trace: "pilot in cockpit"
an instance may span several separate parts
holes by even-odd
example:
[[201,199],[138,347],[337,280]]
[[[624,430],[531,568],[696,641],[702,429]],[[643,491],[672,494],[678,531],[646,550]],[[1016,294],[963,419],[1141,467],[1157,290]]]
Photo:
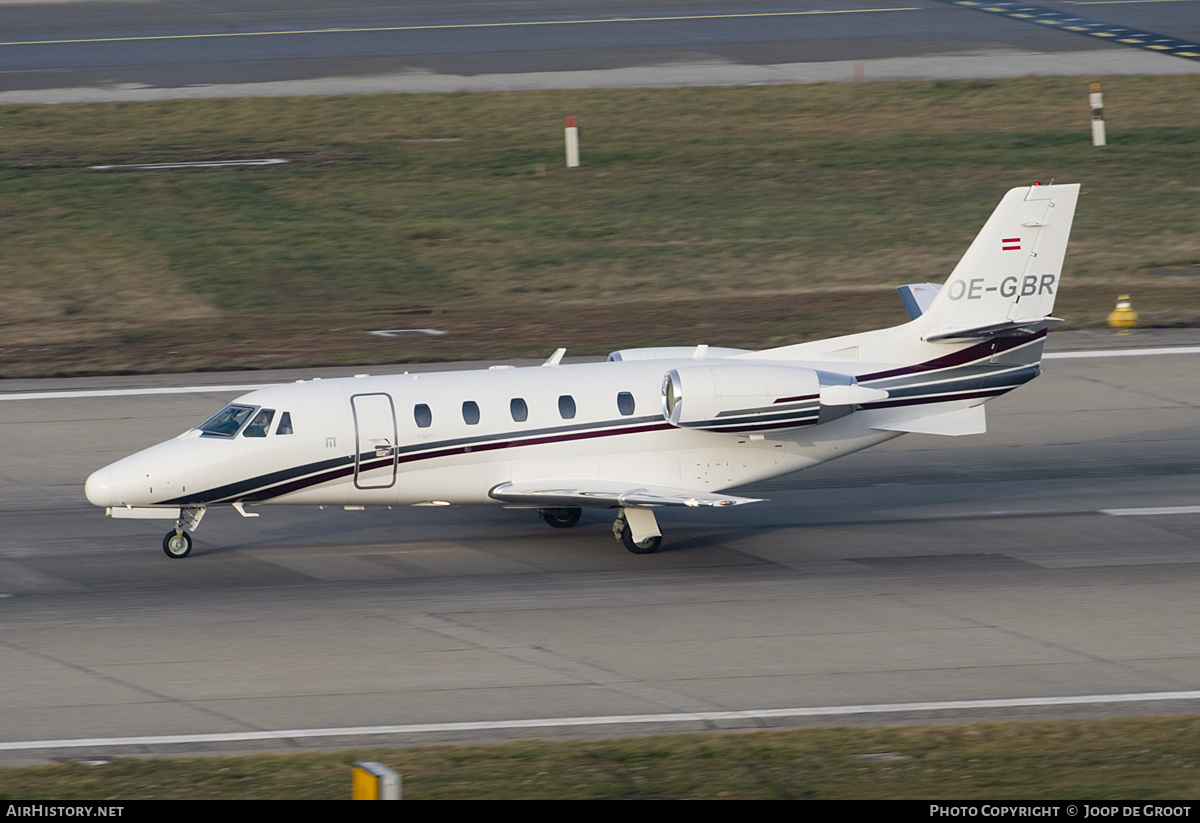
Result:
[[272,420],[274,412],[272,410],[262,409],[255,417],[247,427],[243,433],[243,437],[266,437],[268,428]]

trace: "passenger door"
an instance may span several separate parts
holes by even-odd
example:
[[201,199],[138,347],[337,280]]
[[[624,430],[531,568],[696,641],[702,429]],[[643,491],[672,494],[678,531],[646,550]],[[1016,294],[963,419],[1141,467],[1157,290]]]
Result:
[[389,488],[395,484],[398,457],[397,444],[397,431],[394,407],[391,397],[385,393],[352,395],[351,401],[355,423],[356,438],[354,484],[358,489],[374,489]]

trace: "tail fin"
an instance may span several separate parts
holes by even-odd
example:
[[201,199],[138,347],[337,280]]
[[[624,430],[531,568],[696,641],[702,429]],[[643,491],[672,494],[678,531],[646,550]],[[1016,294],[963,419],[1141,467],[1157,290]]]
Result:
[[1059,321],[1049,316],[1053,309],[1080,186],[1073,184],[1023,187],[1008,191],[924,314],[923,340],[933,341],[988,336],[1010,331],[1031,333]]

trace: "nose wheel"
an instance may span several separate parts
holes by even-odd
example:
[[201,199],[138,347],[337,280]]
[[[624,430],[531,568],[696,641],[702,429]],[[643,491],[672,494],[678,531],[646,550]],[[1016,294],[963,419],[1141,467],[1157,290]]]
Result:
[[192,548],[192,538],[187,532],[183,531],[170,530],[165,537],[163,541],[163,550],[168,557],[175,559],[181,559],[188,556]]

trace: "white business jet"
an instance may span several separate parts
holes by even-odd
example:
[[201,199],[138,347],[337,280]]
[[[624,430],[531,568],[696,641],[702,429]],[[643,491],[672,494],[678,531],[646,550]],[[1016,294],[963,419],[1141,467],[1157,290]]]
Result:
[[984,403],[1037,377],[1061,271],[1080,186],[1036,185],[1009,190],[943,286],[922,283],[899,288],[911,320],[897,327],[760,351],[695,346],[621,350],[602,363],[562,365],[562,349],[539,367],[303,381],[247,393],[192,430],[98,470],[86,482],[87,499],[114,517],[174,519],[162,547],[172,559],[189,555],[194,531],[208,507],[229,504],[245,517],[250,504],[370,506],[487,504],[538,509],[549,526],[574,526],[584,507],[617,509],[614,533],[631,553],[654,553],[662,541],[654,510],[662,506],[721,507],[760,502],[722,491],[807,468],[910,432],[958,436],[985,432]]

